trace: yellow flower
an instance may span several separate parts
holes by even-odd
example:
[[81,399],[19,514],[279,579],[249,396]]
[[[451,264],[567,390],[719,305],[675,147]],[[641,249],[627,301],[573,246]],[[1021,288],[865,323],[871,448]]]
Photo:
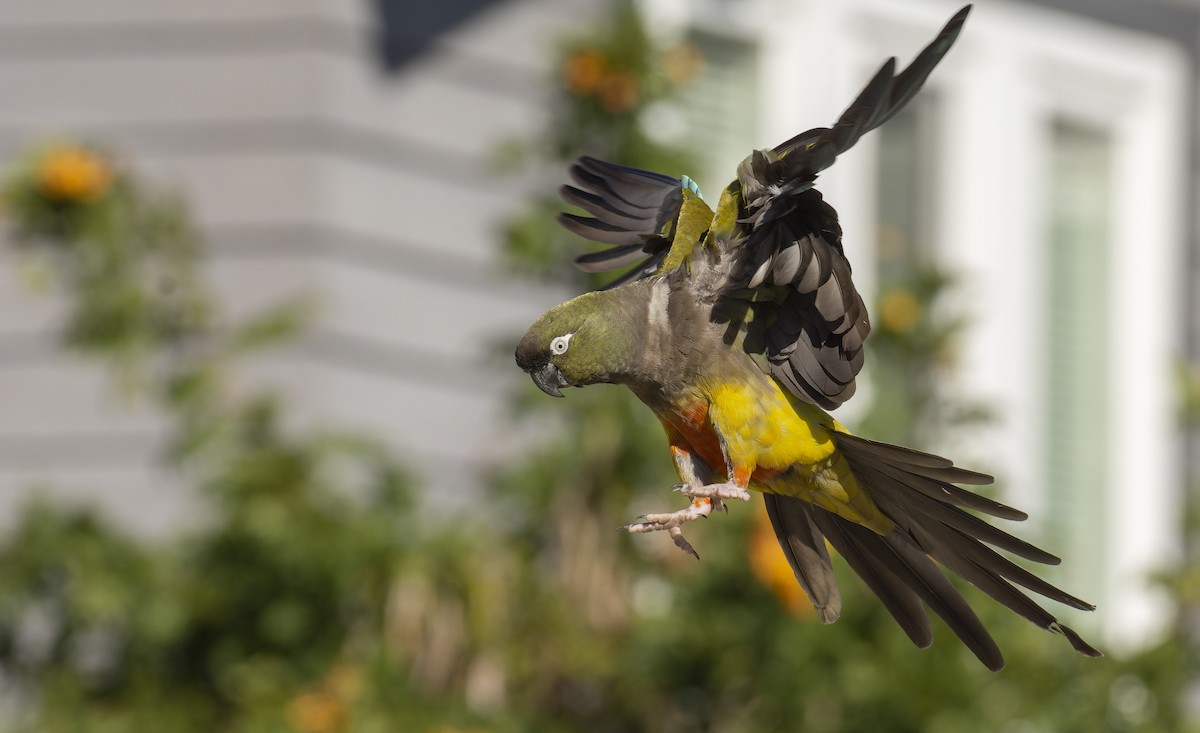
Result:
[[40,194],[51,201],[67,203],[91,203],[103,197],[109,189],[113,176],[111,167],[102,157],[84,148],[69,144],[62,144],[49,149],[41,158],[35,171],[36,188]]
[[581,96],[595,92],[604,78],[607,70],[606,60],[601,53],[593,49],[582,49],[571,52],[563,66],[562,75],[567,89],[573,94]]
[[921,306],[915,295],[907,290],[900,289],[888,292],[880,299],[881,320],[885,329],[899,333],[906,333],[911,331],[916,325],[921,315]]
[[775,595],[786,610],[794,616],[808,615],[814,612],[811,603],[796,579],[793,571],[779,546],[765,510],[760,510],[757,514],[754,527],[751,534],[749,552],[751,569],[756,578]]

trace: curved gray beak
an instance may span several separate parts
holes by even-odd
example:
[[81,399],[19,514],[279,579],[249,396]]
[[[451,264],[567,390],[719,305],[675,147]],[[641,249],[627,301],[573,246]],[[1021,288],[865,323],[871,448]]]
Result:
[[564,396],[560,390],[561,386],[568,386],[561,373],[553,363],[547,362],[542,368],[528,372],[534,382],[542,391],[551,396],[561,398]]

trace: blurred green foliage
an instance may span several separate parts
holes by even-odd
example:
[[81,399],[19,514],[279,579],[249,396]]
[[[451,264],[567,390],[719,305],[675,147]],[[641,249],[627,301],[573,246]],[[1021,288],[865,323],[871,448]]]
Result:
[[[623,388],[597,386],[554,402],[527,384],[513,397],[513,422],[533,422],[548,438],[493,477],[486,513],[456,519],[416,515],[410,482],[388,453],[367,438],[289,428],[285,404],[269,393],[236,393],[227,386],[243,355],[285,339],[304,326],[304,304],[288,303],[243,324],[227,324],[195,271],[200,250],[178,202],[146,189],[96,150],[60,148],[36,153],[11,177],[5,200],[35,282],[58,283],[70,302],[66,342],[110,368],[121,384],[161,408],[173,430],[168,466],[194,494],[203,520],[181,537],[156,543],[132,538],[87,512],[34,504],[0,545],[0,672],[16,711],[13,731],[410,731],[421,733],[848,731],[1186,731],[1183,691],[1196,674],[1195,650],[1179,623],[1168,640],[1140,652],[1093,661],[970,592],[1007,655],[1008,669],[990,674],[940,625],[932,649],[918,650],[839,562],[845,611],[836,625],[822,626],[796,595],[758,502],[733,506],[689,535],[704,560],[698,564],[662,536],[630,537],[612,530],[640,513],[679,505],[661,428]],[[550,130],[515,157],[556,172],[581,151],[667,172],[687,170],[687,155],[650,142],[639,117],[646,105],[675,94],[701,64],[687,47],[661,48],[647,35],[630,5],[621,4],[607,26],[561,47],[556,116]],[[884,287],[871,347],[883,398],[870,408],[861,431],[874,437],[927,441],[959,414],[977,414],[937,388],[964,325],[935,306],[949,285],[942,275],[928,273]],[[579,244],[564,237],[551,220],[558,207],[551,182],[507,228],[503,248],[514,269],[563,277]],[[1195,599],[1194,583],[1178,581],[1172,592]],[[575,274],[579,288],[598,284]],[[66,167],[50,176],[49,160]]]
[[182,537],[162,544],[139,543],[87,511],[33,504],[0,548],[0,662],[24,713],[16,730],[322,730],[313,721],[338,719],[340,705],[321,704],[320,690],[356,643],[374,654],[397,565],[414,550],[414,518],[410,515],[408,479],[385,450],[363,437],[286,429],[278,397],[266,392],[234,393],[229,379],[241,356],[288,338],[302,328],[308,309],[303,301],[282,304],[237,324],[225,323],[197,273],[199,250],[180,201],[145,189],[108,156],[85,147],[62,143],[34,152],[9,178],[6,201],[19,246],[40,271],[36,282],[58,285],[68,301],[64,342],[108,366],[121,388],[161,409],[173,427],[167,465],[196,495],[205,520]]

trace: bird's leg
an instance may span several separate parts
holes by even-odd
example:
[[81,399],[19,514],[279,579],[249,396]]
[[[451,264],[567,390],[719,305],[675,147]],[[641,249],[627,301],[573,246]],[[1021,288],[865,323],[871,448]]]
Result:
[[746,488],[738,484],[736,480],[731,480],[724,483],[700,485],[695,485],[683,483],[674,485],[675,490],[690,498],[710,498],[719,502],[724,499],[735,499],[749,502],[750,494]]
[[708,517],[713,511],[716,500],[705,498],[696,498],[686,508],[673,512],[642,515],[637,521],[619,528],[632,534],[660,531],[667,531],[678,548],[699,559],[699,555],[682,534],[681,524]]
[[[753,467],[740,464],[731,459],[729,447],[723,435],[718,431],[717,433],[725,463],[728,480],[723,483],[717,483],[687,480],[675,486],[675,490],[691,498],[709,498],[718,503],[718,508],[725,508],[721,500],[735,499],[747,502],[751,499],[747,489]],[[710,471],[708,478],[712,479]]]
[[[708,517],[716,509],[725,509],[720,497],[695,497],[688,507],[674,512],[649,514],[639,517],[636,521],[618,529],[634,534],[661,531],[667,531],[678,548],[699,559],[699,555],[683,536],[681,526],[688,522]],[[691,450],[681,437],[668,429],[670,448],[680,478],[688,485],[702,486],[713,477],[711,468]]]
[[713,483],[714,473],[710,466],[685,445],[673,441],[670,447],[681,483],[675,484],[673,488],[691,499],[711,499],[712,506],[717,510],[726,510],[722,498],[740,498],[740,496],[724,496],[716,492],[708,493],[689,493],[686,487],[698,487],[719,486]]

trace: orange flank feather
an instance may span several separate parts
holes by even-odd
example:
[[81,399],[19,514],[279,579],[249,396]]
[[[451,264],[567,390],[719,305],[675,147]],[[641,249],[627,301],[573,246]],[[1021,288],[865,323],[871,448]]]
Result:
[[[672,442],[671,448],[673,456],[695,453],[718,473],[724,473],[725,459],[716,430],[708,418],[709,406],[706,401],[696,401],[677,409],[668,410],[659,416]],[[779,469],[735,463],[732,478],[739,486],[746,487],[752,479],[756,481],[767,481],[779,473]]]
[[681,416],[688,425],[694,428],[698,428],[703,425],[708,414],[709,409],[707,402],[696,402],[685,407],[682,411]]
[[710,423],[706,420],[708,407],[706,403],[698,402],[681,409],[664,411],[658,415],[670,440],[673,457],[687,456],[693,454],[697,455],[717,472],[722,472],[725,464],[719,440]]

